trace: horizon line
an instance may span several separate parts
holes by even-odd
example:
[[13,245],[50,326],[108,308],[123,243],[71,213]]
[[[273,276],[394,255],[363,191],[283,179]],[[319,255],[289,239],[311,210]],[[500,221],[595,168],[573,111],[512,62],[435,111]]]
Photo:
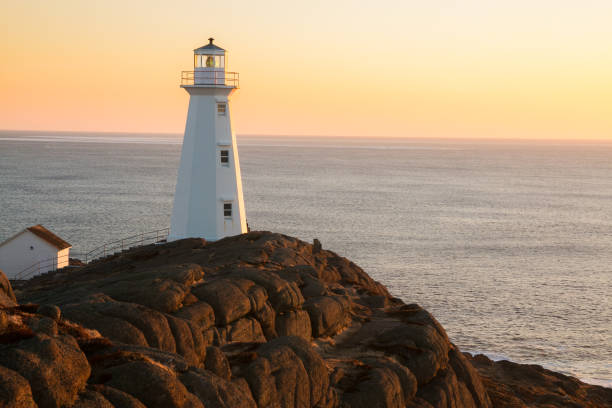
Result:
[[[580,139],[574,138],[520,137],[470,136],[472,137],[460,136],[406,136],[402,135],[398,136],[384,135],[377,136],[365,135],[326,135],[320,134],[316,135],[312,134],[273,134],[251,133],[235,133],[239,137],[280,138],[284,137],[291,138],[318,138],[323,139],[327,138],[356,139],[405,139],[426,141],[431,140],[466,140],[499,142],[522,141],[581,143],[612,143],[612,138],[590,138]],[[182,138],[185,133],[171,132],[120,131],[67,130],[46,130],[24,129],[0,129],[0,133],[8,133],[12,132],[21,133],[55,134],[60,135],[72,134],[89,135],[93,136],[98,135],[141,135],[161,137]]]

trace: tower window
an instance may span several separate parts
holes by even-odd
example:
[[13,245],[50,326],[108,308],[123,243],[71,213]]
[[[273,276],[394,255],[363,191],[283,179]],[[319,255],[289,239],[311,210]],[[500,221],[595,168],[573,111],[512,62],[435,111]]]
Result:
[[220,153],[220,162],[222,166],[224,166],[228,167],[229,165],[229,150],[221,150]]
[[233,217],[232,216],[232,203],[226,202],[223,206],[224,217],[229,218]]
[[226,107],[227,109],[226,103],[218,103],[217,106],[217,114],[220,116],[225,116],[226,114]]

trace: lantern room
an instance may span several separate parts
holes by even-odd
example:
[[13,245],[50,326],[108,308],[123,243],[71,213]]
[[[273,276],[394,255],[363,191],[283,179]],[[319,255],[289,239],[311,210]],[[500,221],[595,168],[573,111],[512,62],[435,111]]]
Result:
[[209,37],[209,44],[201,47],[194,50],[194,85],[225,85],[225,57],[226,51],[213,43],[214,39]]

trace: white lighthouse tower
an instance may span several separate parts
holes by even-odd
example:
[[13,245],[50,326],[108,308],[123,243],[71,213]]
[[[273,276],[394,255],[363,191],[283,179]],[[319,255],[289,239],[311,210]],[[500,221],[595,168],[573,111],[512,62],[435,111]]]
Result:
[[213,38],[209,38],[209,44],[194,50],[194,71],[183,71],[181,87],[190,94],[190,100],[172,213],[169,240],[174,240],[191,237],[200,237],[209,240],[217,240],[222,238],[247,232],[247,228],[238,153],[235,134],[232,127],[229,105],[231,94],[240,86],[238,73],[226,72],[226,51],[213,43]]

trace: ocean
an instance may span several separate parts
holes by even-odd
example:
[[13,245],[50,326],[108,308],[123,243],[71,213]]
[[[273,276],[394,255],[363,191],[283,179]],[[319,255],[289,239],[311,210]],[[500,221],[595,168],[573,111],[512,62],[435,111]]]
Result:
[[[349,258],[407,303],[418,303],[430,311],[445,327],[452,341],[464,351],[484,353],[493,358],[536,364],[598,384],[612,387],[612,310],[609,299],[612,292],[612,143],[581,143],[577,142],[396,139],[238,136],[248,222],[252,229],[277,231],[309,241],[318,237],[324,247]],[[124,134],[95,134],[1,131],[0,136],[0,242],[27,226],[41,223],[74,245],[73,251],[82,252],[118,238],[168,227],[182,139],[166,135]]]

